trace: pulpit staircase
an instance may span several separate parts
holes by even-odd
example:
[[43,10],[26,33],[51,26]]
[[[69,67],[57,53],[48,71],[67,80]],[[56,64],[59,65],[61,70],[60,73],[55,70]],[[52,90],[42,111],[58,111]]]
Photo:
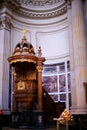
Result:
[[48,123],[49,124],[55,123],[54,122],[53,118],[54,120],[54,118],[58,118],[64,110],[65,108],[65,103],[63,102],[54,102],[52,98],[51,97],[43,87],[43,103],[44,117],[44,122]]

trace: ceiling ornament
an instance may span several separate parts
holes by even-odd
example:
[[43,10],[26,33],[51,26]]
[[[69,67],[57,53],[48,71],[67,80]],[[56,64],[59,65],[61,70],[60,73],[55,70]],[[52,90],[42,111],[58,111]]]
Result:
[[[13,13],[18,14],[21,16],[26,17],[24,18],[37,19],[45,19],[57,17],[62,15],[66,13],[67,11],[67,3],[68,3],[72,0],[13,0],[15,1],[9,0],[3,0],[7,3],[7,7],[11,10],[12,10]],[[4,4],[3,2],[2,4]]]
[[43,6],[47,6],[52,5],[58,3],[62,1],[65,1],[63,0],[17,0],[19,3],[24,4],[28,6],[28,5],[33,6],[41,6],[42,7]]
[[33,19],[46,19],[50,18],[57,17],[64,14],[65,12],[66,14],[67,8],[67,4],[66,0],[16,0],[19,4],[20,2],[20,6],[19,10],[15,10],[18,11],[16,12],[25,17],[27,17]]
[[37,19],[42,19],[46,18],[44,19],[56,17],[61,15],[65,13],[66,13],[67,9],[67,6],[66,6],[60,10],[55,10],[48,12],[32,12],[28,11],[28,12],[21,10],[19,11],[17,10],[18,13],[23,16],[24,15],[26,17]]

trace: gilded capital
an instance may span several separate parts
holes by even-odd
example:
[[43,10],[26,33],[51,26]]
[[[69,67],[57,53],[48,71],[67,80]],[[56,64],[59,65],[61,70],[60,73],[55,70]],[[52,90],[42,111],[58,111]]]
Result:
[[42,72],[43,68],[42,66],[37,66],[37,68],[38,72]]

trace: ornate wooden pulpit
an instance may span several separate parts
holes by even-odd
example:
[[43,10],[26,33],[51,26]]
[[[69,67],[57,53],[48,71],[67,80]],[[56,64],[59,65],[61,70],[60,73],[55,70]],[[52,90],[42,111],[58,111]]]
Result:
[[40,126],[42,125],[42,124],[43,116],[42,118],[43,109],[42,100],[43,100],[42,77],[43,61],[44,63],[45,59],[46,58],[42,57],[41,49],[39,46],[38,52],[38,56],[35,55],[34,49],[32,45],[32,44],[29,43],[24,35],[21,41],[17,44],[13,53],[12,56],[9,57],[8,60],[10,64],[13,68],[13,102],[13,106],[12,111],[15,112],[20,112],[32,110],[36,114],[37,118],[37,121]]

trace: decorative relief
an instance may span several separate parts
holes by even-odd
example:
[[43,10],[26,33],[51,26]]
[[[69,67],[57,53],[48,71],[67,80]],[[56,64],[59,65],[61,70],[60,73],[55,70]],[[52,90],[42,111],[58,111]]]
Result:
[[[48,18],[56,17],[65,13],[66,13],[67,9],[67,2],[64,0],[24,0],[20,1],[22,0],[16,0],[22,5],[23,5],[25,6],[19,9],[20,10],[16,10],[18,14],[19,13],[21,15],[23,15],[27,17],[38,19],[43,18],[41,19]],[[40,10],[39,10],[35,10],[35,7],[33,6],[37,6],[38,8],[39,9],[40,6]],[[49,9],[45,9],[45,6],[49,6],[50,8]],[[50,6],[55,4],[57,6],[53,8],[54,7]],[[28,7],[32,6],[32,10]],[[44,10],[41,10],[41,8],[44,8]],[[25,9],[27,8],[27,10]],[[34,11],[33,9],[34,7]],[[62,3],[59,3],[60,2]],[[25,7],[26,5],[26,8]]]
[[17,89],[20,90],[26,89],[25,88],[25,83],[24,82],[20,80],[18,83]]
[[58,10],[53,10],[51,11],[50,9],[50,12],[44,12],[46,13],[42,12],[35,12],[37,11],[33,12],[29,10],[29,12],[26,12],[22,10],[18,11],[17,9],[17,13],[18,13],[23,16],[23,15],[27,17],[38,19],[42,18],[41,19],[47,18],[51,18],[59,16],[65,13],[66,13],[67,9],[67,8],[66,4],[62,9]]
[[67,0],[67,8],[71,8],[71,6],[72,0]]
[[10,30],[11,28],[11,20],[5,17],[2,17],[0,20],[0,29],[6,28],[6,29]]
[[38,19],[39,17],[39,19],[42,18],[42,19],[46,18],[50,18],[62,15],[62,14],[66,13],[67,9],[67,7],[65,4],[64,7],[59,10],[60,9],[57,9],[51,10],[47,12],[40,11],[36,12],[38,11],[33,11],[29,10],[28,12],[21,9],[20,11],[18,10],[16,10],[16,12],[23,16],[23,15],[27,17]]
[[19,3],[27,5],[36,6],[45,6],[52,5],[58,3],[62,1],[63,2],[65,0],[24,0],[20,1],[22,0],[17,0]]
[[[66,13],[67,9],[67,3],[71,3],[68,1],[72,1],[70,0],[17,0],[9,2],[11,1],[9,0],[7,1],[6,2],[8,6],[9,4],[8,8],[13,11],[13,13],[15,12],[16,13],[29,18],[42,19],[47,18],[51,18],[59,16],[65,13]],[[7,27],[9,26],[10,27],[9,23],[8,26],[4,24],[1,24],[2,21],[0,19],[0,27]],[[37,6],[39,10],[35,10],[35,6]],[[5,18],[6,22],[5,20],[6,24],[8,22]],[[49,7],[49,9],[44,8],[46,7]],[[30,8],[28,7],[32,7],[32,11]],[[56,5],[56,7],[52,7],[55,5]],[[42,10],[40,9],[43,8]],[[25,6],[22,6],[23,5]]]
[[19,62],[23,62],[21,63],[25,62],[29,62],[30,63],[31,62],[36,64],[37,58],[35,56],[23,55],[14,55],[16,56],[12,56],[8,58],[8,59],[10,63],[11,64]]

